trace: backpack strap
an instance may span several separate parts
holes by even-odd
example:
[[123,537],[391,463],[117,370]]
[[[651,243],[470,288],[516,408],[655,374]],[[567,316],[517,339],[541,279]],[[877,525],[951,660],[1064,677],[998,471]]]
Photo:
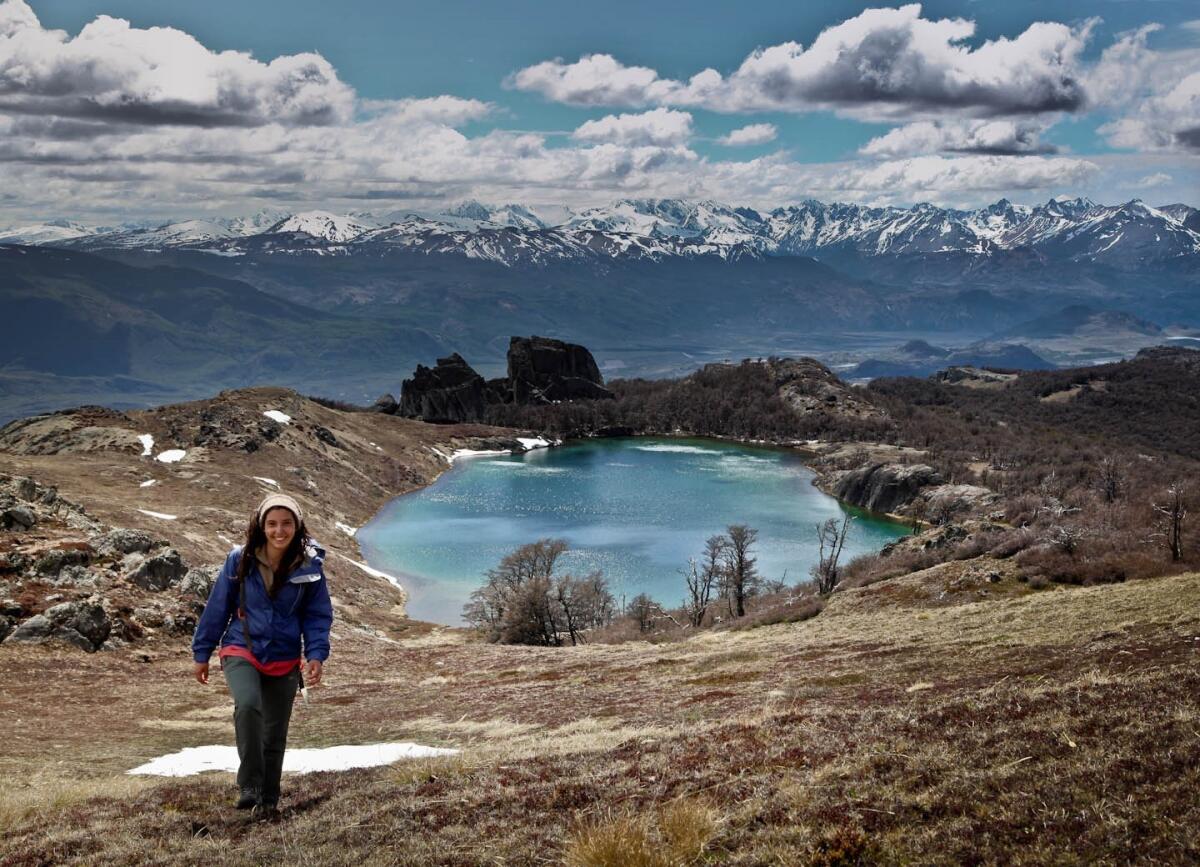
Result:
[[249,652],[253,654],[252,638],[249,627],[246,603],[246,584],[249,577],[248,574],[246,578],[239,581],[239,617],[241,621],[245,641]]

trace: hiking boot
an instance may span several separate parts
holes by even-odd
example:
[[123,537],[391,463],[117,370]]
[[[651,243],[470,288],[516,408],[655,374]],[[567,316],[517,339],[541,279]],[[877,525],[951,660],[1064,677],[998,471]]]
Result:
[[259,805],[261,800],[261,795],[258,789],[251,787],[245,787],[240,790],[239,797],[236,803],[236,808],[240,810],[253,808]]
[[275,800],[268,801],[264,800],[256,804],[252,813],[253,817],[260,820],[269,821],[279,816],[278,802]]

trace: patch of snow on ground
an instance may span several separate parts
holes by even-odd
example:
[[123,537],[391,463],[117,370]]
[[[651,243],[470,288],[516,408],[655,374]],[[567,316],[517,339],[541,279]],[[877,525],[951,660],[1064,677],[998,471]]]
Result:
[[172,449],[164,451],[157,455],[156,460],[165,463],[173,463],[181,461],[186,456],[186,450],[180,449]]
[[138,508],[137,511],[152,517],[164,520],[176,520],[178,516],[169,514],[152,511]]
[[252,478],[265,484],[279,488],[279,483],[275,480],[265,477],[252,476]]
[[348,557],[337,552],[333,552],[343,559],[355,565],[369,575],[386,580],[398,589],[404,590],[403,586],[399,579],[387,573],[372,568],[365,564]]
[[147,488],[152,486],[156,484],[157,480],[153,479],[149,479],[140,483],[139,487],[143,488]]
[[542,437],[532,438],[524,438],[518,437],[517,439],[526,450],[530,450],[549,447],[556,444]]
[[281,424],[288,424],[291,420],[290,416],[278,410],[270,410],[264,411],[263,415]]
[[503,449],[499,450],[483,450],[459,449],[452,453],[449,458],[452,463],[461,458],[466,458],[484,456],[509,455],[512,451]]
[[437,455],[443,459],[449,464],[453,464],[453,458],[449,455],[439,449],[435,447],[428,447],[431,452]]
[[[431,747],[409,742],[356,745],[347,745],[324,748],[290,748],[285,752],[283,771],[298,774],[322,771],[338,771],[362,767],[375,767],[390,764],[403,759],[456,755],[460,751],[453,749]],[[173,777],[191,776],[208,771],[235,772],[240,764],[235,746],[208,745],[188,748],[175,753],[161,756],[126,772],[131,775],[149,775]]]
[[336,528],[344,532],[349,536],[353,537],[356,533],[358,529],[341,522],[335,522]]
[[142,456],[148,456],[152,454],[154,443],[154,437],[149,434],[138,435],[138,440],[142,443],[143,447]]

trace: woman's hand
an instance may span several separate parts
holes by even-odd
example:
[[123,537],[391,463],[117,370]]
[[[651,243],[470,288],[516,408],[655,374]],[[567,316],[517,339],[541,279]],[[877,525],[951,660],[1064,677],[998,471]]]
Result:
[[196,662],[194,665],[194,676],[199,683],[207,685],[209,678],[209,662]]
[[309,660],[306,667],[304,678],[306,687],[311,687],[319,685],[322,675],[323,665],[321,661],[317,660]]

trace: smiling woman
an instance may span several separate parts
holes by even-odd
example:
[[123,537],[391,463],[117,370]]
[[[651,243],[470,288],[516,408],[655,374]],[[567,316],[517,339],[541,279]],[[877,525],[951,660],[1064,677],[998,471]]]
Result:
[[324,661],[328,657],[332,607],[322,565],[325,551],[308,538],[301,508],[292,497],[277,492],[264,498],[248,524],[245,544],[231,552],[214,585],[194,635],[195,678],[202,684],[208,684],[210,655],[219,643],[224,676],[235,701],[234,720],[239,759],[237,808],[269,814],[277,810],[289,722],[297,689],[302,687],[301,650],[307,660],[306,675],[309,685],[320,684]]

